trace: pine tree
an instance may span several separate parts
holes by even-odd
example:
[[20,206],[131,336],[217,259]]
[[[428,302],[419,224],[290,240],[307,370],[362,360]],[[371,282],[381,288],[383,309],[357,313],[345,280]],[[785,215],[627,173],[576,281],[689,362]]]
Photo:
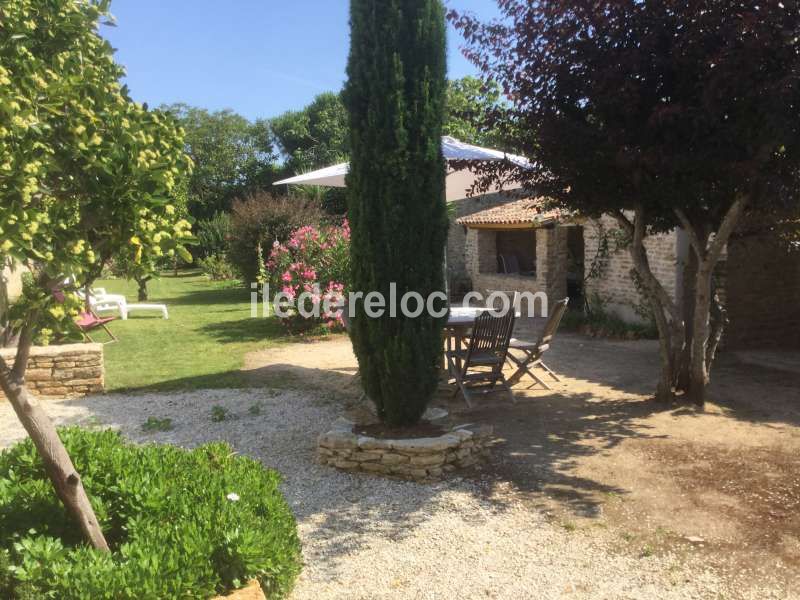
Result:
[[[440,0],[351,0],[351,46],[344,99],[349,113],[351,160],[347,183],[351,238],[352,290],[382,292],[388,303],[391,282],[395,282],[398,302],[405,292],[416,291],[426,299],[430,293],[444,290],[443,260],[447,231],[445,195],[445,163],[440,149],[446,86],[446,41],[444,9]],[[380,318],[367,317],[360,301],[350,327],[353,345],[359,364],[364,390],[376,406],[381,421],[397,427],[417,423],[436,389],[441,358],[443,318],[434,318],[426,311],[416,318],[404,317],[398,307],[395,318],[387,312]]]

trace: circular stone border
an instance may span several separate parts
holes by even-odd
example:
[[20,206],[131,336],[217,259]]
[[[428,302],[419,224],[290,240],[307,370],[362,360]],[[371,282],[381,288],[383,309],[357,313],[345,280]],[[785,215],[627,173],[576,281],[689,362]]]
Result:
[[327,432],[319,436],[317,451],[319,462],[347,472],[364,472],[419,481],[440,479],[445,473],[472,466],[488,454],[493,435],[492,426],[470,424],[458,426],[438,437],[402,439],[381,439],[353,433],[354,422],[340,417]]

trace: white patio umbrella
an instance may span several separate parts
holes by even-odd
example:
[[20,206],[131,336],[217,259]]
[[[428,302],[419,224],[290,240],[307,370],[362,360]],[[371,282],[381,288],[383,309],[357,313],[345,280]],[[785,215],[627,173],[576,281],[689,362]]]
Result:
[[[442,136],[442,151],[446,161],[473,161],[477,162],[507,160],[518,166],[527,167],[532,165],[526,158],[492,149],[484,148],[464,143],[452,137]],[[335,187],[345,187],[345,177],[349,169],[349,163],[345,162],[302,174],[276,182],[272,185],[292,184],[297,185],[313,185]],[[448,172],[446,176],[446,197],[447,201],[465,198],[475,181],[476,175],[467,169],[456,170],[448,168]],[[506,189],[514,189],[520,186],[511,184],[503,187]],[[487,193],[498,191],[498,187],[487,191]]]

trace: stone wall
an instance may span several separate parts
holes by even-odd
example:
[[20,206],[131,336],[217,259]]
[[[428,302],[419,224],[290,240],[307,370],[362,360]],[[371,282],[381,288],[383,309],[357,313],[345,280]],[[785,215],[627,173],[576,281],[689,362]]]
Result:
[[725,347],[733,349],[758,348],[785,348],[800,349],[800,251],[790,252],[785,241],[781,241],[774,229],[761,234],[737,235],[731,238],[728,247],[726,286],[727,311],[730,321],[723,338]]
[[471,466],[488,453],[492,435],[491,426],[463,426],[438,437],[409,439],[381,439],[353,434],[354,423],[342,418],[335,423],[331,430],[319,437],[318,444],[318,458],[321,463],[346,471],[371,473],[413,480],[432,480],[457,469]]
[[472,290],[483,293],[487,290],[530,292],[534,294],[544,292],[552,303],[567,296],[568,249],[567,244],[567,227],[560,226],[539,228],[535,230],[536,256],[536,276],[525,276],[497,273],[496,229],[467,229],[465,248],[466,265],[472,284]]
[[[607,310],[626,320],[637,322],[643,320],[635,308],[643,302],[631,276],[634,265],[626,247],[616,251],[613,235],[610,239],[610,256],[601,262],[601,276],[589,278],[586,283],[585,294],[590,301],[597,294],[606,304]],[[679,240],[676,231],[666,234],[648,236],[645,242],[652,271],[671,296],[677,299],[680,285],[678,264],[679,256]],[[584,224],[584,268],[587,273],[595,262],[602,237],[611,231],[618,230],[618,223],[611,216],[604,216],[598,220],[587,220]]]
[[449,203],[450,211],[450,222],[447,245],[448,280],[452,295],[460,295],[473,288],[467,262],[467,228],[456,223],[456,219],[518,199],[501,193],[492,193],[453,201]]
[[[38,397],[74,397],[104,391],[103,345],[96,343],[59,345],[32,348],[26,373],[27,388]],[[13,361],[17,349],[13,348],[0,349],[0,356],[9,363]],[[5,397],[0,390],[0,399]]]

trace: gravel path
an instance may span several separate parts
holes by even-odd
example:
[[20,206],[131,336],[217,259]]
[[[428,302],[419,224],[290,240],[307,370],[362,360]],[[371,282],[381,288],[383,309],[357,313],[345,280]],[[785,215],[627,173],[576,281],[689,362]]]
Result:
[[[467,481],[458,479],[428,486],[341,473],[313,462],[315,437],[343,412],[333,396],[257,389],[198,391],[172,394],[109,395],[66,401],[48,401],[45,406],[58,423],[118,427],[130,439],[191,446],[218,439],[229,441],[238,451],[255,457],[283,473],[285,494],[297,517],[306,564],[293,595],[293,599],[464,598],[616,598],[769,598],[767,591],[730,592],[716,576],[699,565],[690,573],[677,557],[634,557],[612,551],[612,542],[602,530],[571,532],[546,521],[544,516],[508,498],[488,498]],[[24,434],[8,404],[0,404],[0,445],[9,445]],[[140,425],[150,416],[173,419],[175,430],[144,434]],[[230,416],[222,422],[211,421],[211,408],[217,404],[226,408]],[[250,414],[250,407],[259,406],[259,415]]]

